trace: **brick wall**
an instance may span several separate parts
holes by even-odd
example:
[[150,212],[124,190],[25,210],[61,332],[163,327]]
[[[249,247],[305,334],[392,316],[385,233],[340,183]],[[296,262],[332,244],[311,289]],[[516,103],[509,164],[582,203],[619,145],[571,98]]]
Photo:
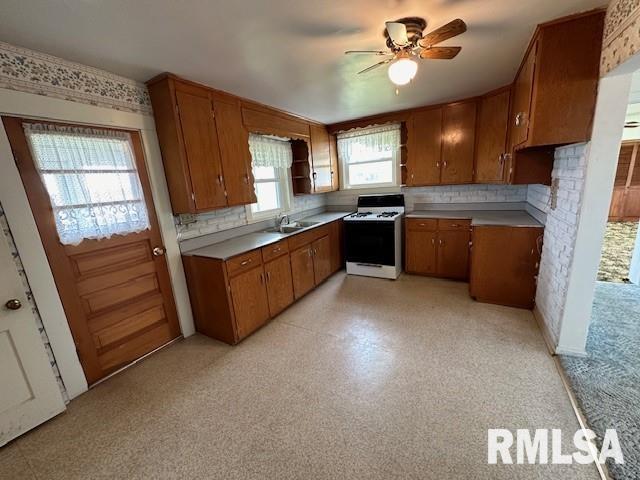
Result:
[[[437,186],[427,187],[405,187],[400,190],[405,196],[406,209],[411,210],[416,203],[463,203],[486,202],[524,202],[527,198],[527,186],[495,185],[485,185],[476,184],[472,185]],[[330,193],[327,201],[329,205],[339,205],[352,206],[356,205],[359,191],[351,191],[347,190]]]
[[[200,236],[246,225],[249,223],[246,214],[246,210],[245,206],[238,206],[196,215],[197,222],[187,225],[182,225],[176,224],[178,240],[184,240]],[[290,213],[296,213],[317,208],[326,205],[326,194],[319,194],[317,195],[306,195],[294,197],[292,209]]]
[[553,341],[557,344],[567,295],[568,275],[573,256],[585,177],[588,148],[587,144],[579,144],[556,149],[552,178],[558,180],[557,204],[554,210],[551,207],[549,187],[538,185],[529,185],[527,192],[527,201],[547,213],[543,249],[539,273],[536,304],[543,317]]

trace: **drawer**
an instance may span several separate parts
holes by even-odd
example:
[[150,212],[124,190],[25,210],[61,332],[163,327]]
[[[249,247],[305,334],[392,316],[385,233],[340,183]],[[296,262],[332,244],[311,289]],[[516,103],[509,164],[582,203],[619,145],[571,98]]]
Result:
[[288,243],[286,239],[269,245],[261,249],[263,262],[267,262],[268,261],[276,258],[289,252]]
[[470,230],[471,226],[471,220],[462,219],[438,219],[438,229],[441,231]]
[[257,249],[234,257],[226,261],[227,271],[229,276],[233,276],[253,268],[262,264],[261,250]]
[[406,221],[406,229],[416,231],[437,231],[438,220],[434,219],[422,218],[408,218],[404,220]]
[[310,243],[330,233],[329,225],[322,225],[324,226],[316,227],[311,229],[294,235],[288,238],[288,245],[290,250],[293,250]]

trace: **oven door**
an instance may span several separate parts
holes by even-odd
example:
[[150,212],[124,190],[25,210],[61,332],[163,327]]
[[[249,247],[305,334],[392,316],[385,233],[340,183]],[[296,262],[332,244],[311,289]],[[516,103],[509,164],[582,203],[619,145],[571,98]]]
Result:
[[363,264],[384,265],[395,266],[395,221],[345,221],[346,261],[350,262]]

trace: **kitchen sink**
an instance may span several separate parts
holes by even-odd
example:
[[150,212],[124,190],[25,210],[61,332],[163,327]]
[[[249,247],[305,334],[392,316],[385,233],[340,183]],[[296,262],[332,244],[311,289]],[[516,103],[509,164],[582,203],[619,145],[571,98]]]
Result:
[[316,225],[321,222],[315,222],[297,221],[299,222],[294,222],[277,227],[275,227],[265,230],[266,232],[289,233],[293,233]]

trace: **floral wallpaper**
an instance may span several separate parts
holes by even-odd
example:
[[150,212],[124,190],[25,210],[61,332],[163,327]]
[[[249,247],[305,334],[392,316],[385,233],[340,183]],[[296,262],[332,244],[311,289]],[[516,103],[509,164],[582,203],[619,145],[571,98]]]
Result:
[[5,88],[99,106],[151,115],[152,111],[149,95],[145,85],[95,68],[71,62],[46,54],[0,42],[0,88]]
[[604,76],[621,64],[640,50],[640,0],[612,0],[608,7],[605,22],[603,47],[601,59],[601,75]]
[[5,236],[15,263],[31,310],[44,345],[52,368],[64,400],[68,403],[69,399],[50,345],[50,342],[43,325],[36,302],[32,293],[23,265],[8,224],[2,205],[0,205],[0,229]]

